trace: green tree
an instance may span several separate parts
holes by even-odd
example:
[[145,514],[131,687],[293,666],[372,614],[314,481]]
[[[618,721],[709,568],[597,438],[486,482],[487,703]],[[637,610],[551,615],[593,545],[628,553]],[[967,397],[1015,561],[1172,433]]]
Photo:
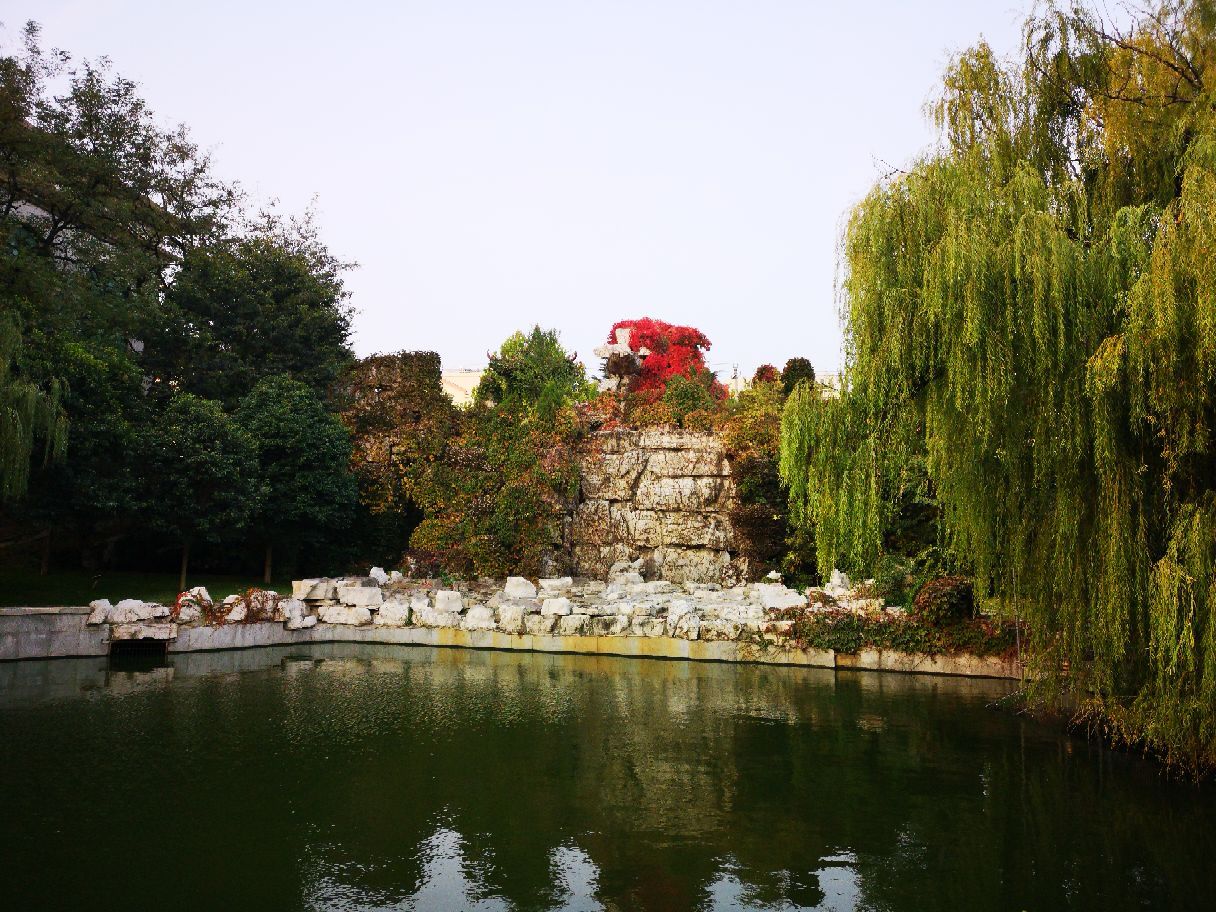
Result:
[[252,440],[256,451],[262,495],[249,525],[264,544],[264,582],[270,583],[274,545],[295,546],[307,541],[323,541],[350,521],[357,496],[354,477],[350,472],[351,447],[349,434],[339,419],[327,410],[319,396],[308,385],[282,375],[263,378],[242,401],[235,418]]
[[31,22],[21,34],[21,49],[0,55],[0,246],[0,393],[6,418],[0,428],[1,489],[7,499],[25,491],[35,437],[44,442],[43,456],[65,454],[68,427],[81,428],[80,415],[64,409],[65,378],[84,351],[107,361],[132,355],[131,347],[184,252],[217,229],[231,210],[236,194],[210,175],[209,164],[182,129],[167,131],[160,128],[132,82],[112,74],[107,63],[75,62],[64,52],[44,53],[38,45],[38,27]]
[[257,445],[250,435],[214,401],[202,399],[189,393],[180,393],[171,398],[154,420],[144,429],[141,452],[145,462],[143,515],[152,528],[170,537],[181,546],[180,588],[185,588],[192,544],[235,539],[257,513],[263,492],[259,479]]
[[544,330],[535,325],[530,333],[516,332],[503,342],[498,352],[491,355],[488,366],[474,392],[474,400],[479,403],[517,402],[552,413],[567,403],[588,400],[594,395],[594,386],[588,382],[584,367],[574,354],[568,354],[562,346],[557,330]]
[[799,382],[806,381],[813,385],[816,378],[814,367],[808,359],[801,357],[796,357],[788,359],[781,372],[780,377],[784,395],[788,397],[793,391]]
[[933,112],[943,141],[931,154],[877,186],[853,213],[846,232],[844,293],[848,359],[841,398],[822,401],[796,390],[786,410],[782,462],[798,517],[815,525],[821,565],[873,566],[896,499],[921,458],[938,503],[943,540],[955,556],[973,567],[979,596],[1030,619],[1036,679],[1042,694],[1072,693],[1084,713],[1100,714],[1110,731],[1190,765],[1216,763],[1216,379],[1216,94],[1216,3],[1162,2],[1122,32],[1081,6],[1047,5],[1027,23],[1024,59],[1006,67],[982,44],[953,61]]
[[591,395],[583,367],[561,347],[556,332],[536,328],[528,335],[516,332],[504,342],[478,387],[473,406],[462,412],[440,455],[427,463],[415,489],[425,517],[410,538],[411,549],[431,553],[449,572],[501,576],[509,572],[542,573],[562,544],[562,520],[578,491],[578,475],[575,450],[582,427],[571,404]]
[[351,466],[358,483],[358,518],[353,542],[355,559],[391,567],[399,562],[412,533],[423,517],[419,487],[434,462],[441,458],[449,439],[458,431],[458,411],[443,390],[440,357],[435,352],[401,352],[362,359],[349,370],[340,383],[338,393],[341,419],[349,431],[353,446]]
[[351,312],[340,275],[347,265],[338,261],[319,240],[310,216],[291,221],[264,214],[247,232],[233,238],[221,237],[187,252],[168,292],[156,327],[150,330],[146,367],[160,383],[222,401],[231,409],[265,376],[288,375],[324,395],[354,360],[349,344]]

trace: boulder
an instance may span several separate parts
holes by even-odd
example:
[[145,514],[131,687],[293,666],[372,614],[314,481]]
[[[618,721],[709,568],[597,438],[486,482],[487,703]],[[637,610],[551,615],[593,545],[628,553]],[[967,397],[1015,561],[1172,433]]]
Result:
[[544,598],[541,608],[541,614],[547,616],[569,616],[573,611],[573,607],[569,599],[565,597]]
[[780,610],[798,607],[805,607],[807,603],[806,596],[794,590],[789,589],[782,584],[778,583],[761,583],[755,585],[754,590],[764,608],[770,610]]
[[530,614],[525,616],[524,620],[525,628],[528,634],[533,635],[551,635],[554,631],[557,625],[559,618],[555,615],[548,615]]
[[693,612],[685,612],[673,618],[669,617],[667,621],[667,629],[670,636],[691,640],[699,639],[699,633],[702,620],[700,616]]
[[247,604],[241,603],[233,606],[225,617],[225,622],[230,623],[238,623],[243,622],[247,619],[248,609]]
[[558,626],[557,631],[560,636],[578,636],[586,634],[589,617],[584,614],[569,614],[558,617]]
[[703,620],[700,625],[699,632],[699,639],[713,641],[713,640],[728,641],[737,640],[742,632],[742,626],[736,621],[718,619],[720,620]]
[[568,576],[564,577],[543,579],[539,580],[540,586],[540,590],[547,595],[558,595],[569,591],[573,586],[573,579]]
[[626,632],[630,625],[630,617],[615,615],[614,616],[592,617],[589,623],[588,631],[591,635],[602,636],[619,636]]
[[317,618],[309,612],[303,601],[295,598],[281,600],[278,607],[283,616],[286,629],[291,630],[302,629],[316,625]]
[[161,623],[159,624],[116,624],[111,629],[111,640],[133,640],[144,639],[167,640],[176,638],[178,628],[176,624],[170,623]]
[[373,622],[378,626],[387,626],[398,627],[408,625],[410,621],[410,604],[400,599],[392,599],[381,604]]
[[383,601],[383,592],[377,587],[357,585],[343,585],[338,588],[338,600],[344,605],[354,607],[362,607],[366,608],[380,605]]
[[503,605],[498,607],[496,613],[497,625],[504,633],[517,634],[522,633],[525,628],[524,620],[527,615],[523,607],[516,605]]
[[168,617],[170,613],[169,607],[153,603],[148,603],[138,599],[125,599],[120,601],[107,612],[109,623],[135,623]]
[[530,581],[522,577],[508,577],[502,591],[504,597],[510,599],[530,599],[537,597],[537,589]]
[[190,624],[198,622],[201,618],[202,612],[198,605],[191,602],[183,602],[178,610],[177,621],[180,624]]
[[87,625],[96,625],[107,623],[113,607],[108,599],[99,599],[90,602],[89,606],[91,611],[86,621]]
[[337,585],[333,580],[326,578],[315,578],[293,581],[293,597],[300,599],[321,600],[331,600],[337,598]]
[[358,626],[366,626],[372,623],[371,613],[366,606],[346,605],[338,605],[334,606],[323,606],[318,613],[320,622],[330,624]]
[[666,623],[665,619],[656,617],[636,617],[632,622],[630,630],[633,635],[637,636],[652,637],[665,635],[666,629]]
[[475,605],[469,608],[462,625],[467,630],[482,630],[495,629],[496,623],[493,611],[484,605]]
[[455,612],[441,610],[427,606],[426,607],[416,608],[411,607],[411,611],[413,623],[418,626],[434,628],[453,627],[461,627],[461,615]]
[[368,573],[368,577],[379,586],[382,586],[389,581],[389,576],[383,568],[379,567],[372,567]]
[[435,596],[435,609],[440,612],[459,614],[464,608],[463,599],[461,593],[455,590],[438,590]]

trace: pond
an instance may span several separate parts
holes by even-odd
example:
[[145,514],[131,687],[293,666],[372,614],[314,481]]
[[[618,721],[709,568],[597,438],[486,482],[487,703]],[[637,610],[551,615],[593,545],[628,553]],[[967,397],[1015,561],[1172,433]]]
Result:
[[0,889],[7,909],[608,910],[1092,910],[1216,908],[1216,804],[1211,789],[1163,781],[1157,768],[991,706],[1010,686],[1003,682],[824,670],[381,646],[319,646],[174,656],[165,667],[112,668],[102,659],[0,664]]

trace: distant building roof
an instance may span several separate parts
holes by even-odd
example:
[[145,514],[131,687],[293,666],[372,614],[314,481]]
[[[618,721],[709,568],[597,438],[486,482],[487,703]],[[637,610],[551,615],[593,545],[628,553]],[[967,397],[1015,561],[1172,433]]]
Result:
[[479,369],[466,369],[444,370],[441,374],[441,381],[443,390],[452,400],[455,405],[460,406],[471,404],[473,400],[473,394],[484,372],[484,368]]

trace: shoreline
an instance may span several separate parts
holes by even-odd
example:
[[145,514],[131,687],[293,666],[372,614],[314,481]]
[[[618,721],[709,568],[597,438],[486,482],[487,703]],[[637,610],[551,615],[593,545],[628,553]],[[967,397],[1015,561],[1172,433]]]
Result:
[[1022,680],[1022,668],[1016,659],[960,653],[932,655],[873,649],[850,653],[759,643],[747,640],[692,640],[667,636],[521,634],[450,627],[390,626],[359,626],[320,623],[303,629],[287,630],[282,622],[271,621],[204,626],[154,625],[156,637],[137,636],[145,630],[121,630],[116,638],[112,624],[86,625],[90,608],[72,606],[56,608],[0,608],[0,662],[60,658],[109,656],[112,642],[134,639],[164,641],[167,655],[324,643],[377,644],[523,652],[611,656],[741,664],[857,670],[959,677]]

